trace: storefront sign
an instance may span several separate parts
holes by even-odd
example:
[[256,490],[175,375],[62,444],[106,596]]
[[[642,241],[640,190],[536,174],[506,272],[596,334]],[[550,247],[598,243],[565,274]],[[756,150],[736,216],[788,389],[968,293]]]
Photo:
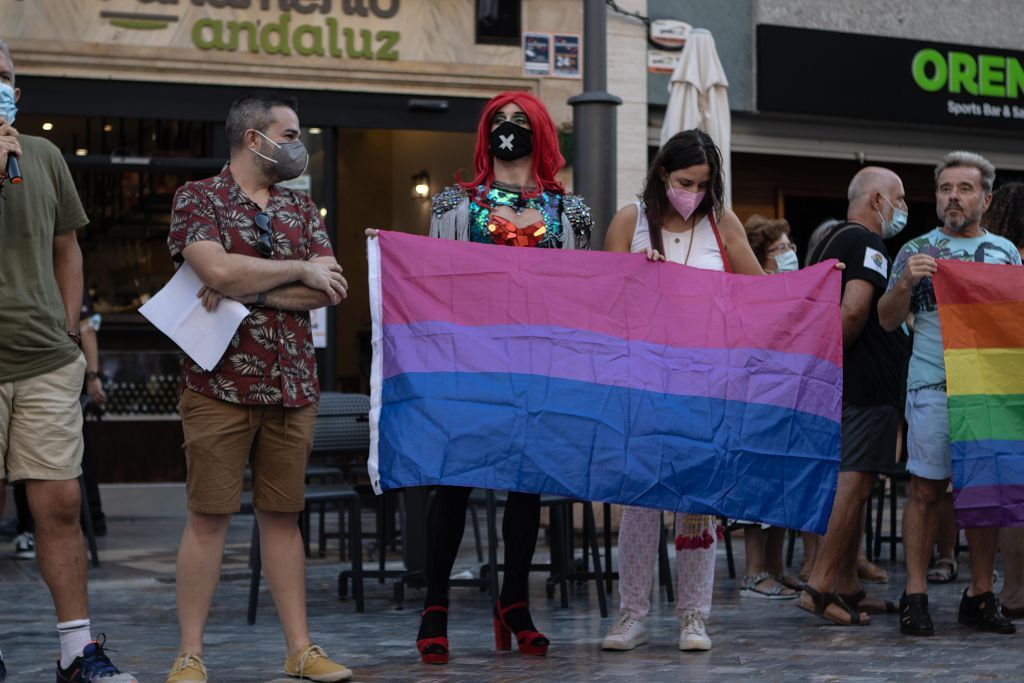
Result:
[[[340,25],[348,17],[372,17],[387,19],[397,15],[401,0],[294,0],[139,0],[142,11],[115,11],[100,5],[99,16],[113,26],[134,31],[153,31],[165,28],[183,19],[187,20],[186,11],[191,6],[208,8],[208,16],[191,20],[190,36],[195,47],[205,50],[237,51],[242,50],[257,53],[360,59],[397,60],[400,56],[397,48],[401,35],[399,31],[360,29]],[[242,10],[258,16],[240,20],[237,15]]]
[[681,49],[684,45],[689,34],[692,29],[691,25],[683,21],[668,19],[660,19],[651,22],[649,32],[650,41],[660,47],[675,49]]
[[882,120],[1024,130],[1024,52],[766,25],[757,27],[758,110]]
[[656,73],[669,74],[673,73],[680,60],[681,52],[670,52],[662,50],[657,50],[649,49],[647,52],[647,67],[648,73]]

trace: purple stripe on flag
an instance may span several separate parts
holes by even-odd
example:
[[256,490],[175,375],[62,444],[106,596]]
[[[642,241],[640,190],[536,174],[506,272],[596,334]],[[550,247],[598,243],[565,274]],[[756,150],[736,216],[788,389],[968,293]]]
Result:
[[1024,484],[1001,485],[980,486],[954,490],[954,506],[958,525],[963,528],[984,527],[1024,526]]
[[840,367],[841,363],[841,321],[839,313],[840,276],[829,263],[772,277],[731,275],[666,263],[650,263],[641,255],[563,252],[559,250],[519,249],[433,240],[381,232],[381,248],[415,250],[415,258],[383,258],[381,264],[383,324],[440,321],[468,326],[533,325],[582,330],[619,338],[683,348],[724,348],[763,349],[818,356]]
[[532,325],[469,327],[439,322],[425,322],[402,325],[385,325],[381,345],[384,379],[406,373],[506,373],[543,376],[681,396],[696,396],[774,406],[813,414],[838,422],[841,416],[841,368],[812,355],[755,349],[674,348],[640,341],[631,341],[587,331]]

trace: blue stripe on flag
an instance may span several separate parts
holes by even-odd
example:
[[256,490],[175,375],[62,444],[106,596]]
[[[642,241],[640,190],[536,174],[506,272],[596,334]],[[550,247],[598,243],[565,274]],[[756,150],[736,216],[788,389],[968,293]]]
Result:
[[383,381],[379,449],[380,484],[385,489],[436,483],[555,494],[662,509],[714,514],[824,533],[831,510],[839,461],[840,423],[816,415],[773,406],[703,397],[681,396],[533,375],[485,373],[406,373]]
[[954,486],[958,488],[1001,485],[1024,485],[1024,443],[1017,441],[983,440],[958,442],[952,443],[952,471]]

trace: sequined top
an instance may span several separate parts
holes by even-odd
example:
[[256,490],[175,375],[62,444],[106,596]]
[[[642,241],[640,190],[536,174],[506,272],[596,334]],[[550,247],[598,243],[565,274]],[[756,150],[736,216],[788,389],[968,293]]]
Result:
[[535,246],[545,248],[559,247],[561,240],[562,229],[560,215],[563,195],[544,191],[534,198],[524,198],[520,193],[492,187],[483,199],[470,202],[470,241],[480,243],[494,243],[489,229],[491,208],[499,206],[508,206],[518,215],[527,209],[535,209],[540,213],[547,231],[543,238]]
[[[511,242],[495,239],[491,216],[492,207],[507,206],[518,214],[527,209],[534,209],[541,214],[545,231],[534,246],[549,248],[562,248],[569,246],[578,249],[588,249],[593,222],[589,209],[580,197],[575,195],[544,191],[535,197],[527,198],[515,187],[494,183],[484,195],[485,186],[479,186],[478,192],[482,197],[476,201],[471,200],[468,193],[460,185],[449,186],[433,197],[432,210],[436,222],[461,206],[468,206],[468,217],[463,217],[468,223],[468,230],[464,233],[447,235],[452,238],[487,244]],[[572,239],[566,240],[563,217],[567,219],[572,232]],[[436,232],[432,229],[432,234],[441,234]]]

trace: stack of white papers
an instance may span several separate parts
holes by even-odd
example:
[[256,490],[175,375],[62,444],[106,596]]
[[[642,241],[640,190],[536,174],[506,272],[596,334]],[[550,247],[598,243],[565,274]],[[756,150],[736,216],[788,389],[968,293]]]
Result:
[[172,339],[190,358],[207,371],[212,370],[223,355],[240,323],[250,313],[246,306],[234,300],[222,299],[214,311],[206,311],[197,295],[204,285],[187,262],[182,264],[169,282],[139,309],[140,313],[162,332]]

